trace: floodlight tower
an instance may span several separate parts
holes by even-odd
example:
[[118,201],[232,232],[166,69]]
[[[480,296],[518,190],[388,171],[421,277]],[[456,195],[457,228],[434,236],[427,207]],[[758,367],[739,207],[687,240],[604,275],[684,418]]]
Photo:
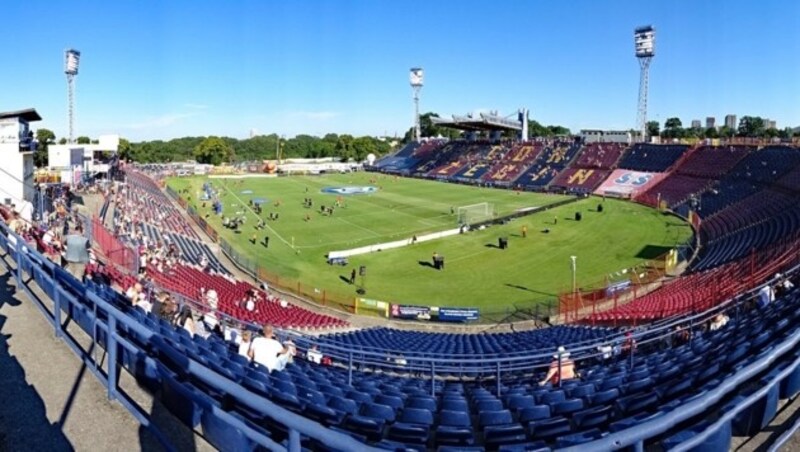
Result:
[[80,52],[73,49],[67,49],[65,52],[65,68],[64,70],[67,77],[68,93],[68,117],[69,139],[69,143],[74,143],[74,99],[75,77],[77,76],[78,72],[80,56]]
[[650,64],[654,56],[655,30],[651,25],[636,28],[634,32],[635,48],[635,53],[640,65],[640,80],[638,100],[637,126],[641,133],[641,137],[642,141],[646,141],[647,112],[647,103],[649,79],[649,70]]
[[414,97],[413,96],[415,107],[415,140],[419,142],[421,138],[421,130],[419,110],[419,94],[423,85],[424,72],[422,68],[415,67],[410,69],[410,84],[412,88]]

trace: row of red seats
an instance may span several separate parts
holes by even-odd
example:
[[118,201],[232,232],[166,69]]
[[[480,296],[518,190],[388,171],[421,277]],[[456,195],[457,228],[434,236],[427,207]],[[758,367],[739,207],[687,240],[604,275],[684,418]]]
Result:
[[800,242],[796,239],[772,246],[747,257],[704,272],[685,275],[665,284],[660,288],[625,305],[591,315],[587,320],[593,322],[601,322],[624,321],[629,322],[648,321],[705,310],[761,284],[783,268],[789,262],[798,257],[796,250]]
[[148,272],[158,284],[166,289],[179,293],[195,301],[200,302],[202,298],[202,289],[208,290],[212,289],[217,292],[219,299],[218,309],[223,313],[244,321],[262,324],[270,324],[284,328],[333,328],[346,326],[347,322],[326,315],[318,314],[290,304],[283,307],[278,298],[269,296],[261,290],[257,291],[263,301],[257,304],[257,311],[248,311],[240,305],[247,298],[249,290],[257,290],[248,284],[241,281],[232,281],[220,275],[206,273],[191,267],[178,265],[165,274],[151,268]]

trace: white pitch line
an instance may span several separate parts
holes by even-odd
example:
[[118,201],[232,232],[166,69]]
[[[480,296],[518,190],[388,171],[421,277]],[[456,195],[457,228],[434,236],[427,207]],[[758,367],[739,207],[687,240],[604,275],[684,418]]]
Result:
[[365,227],[363,227],[338,216],[337,220],[339,220],[353,226],[363,230],[372,234],[373,236],[378,237],[382,237],[384,236],[372,230]]

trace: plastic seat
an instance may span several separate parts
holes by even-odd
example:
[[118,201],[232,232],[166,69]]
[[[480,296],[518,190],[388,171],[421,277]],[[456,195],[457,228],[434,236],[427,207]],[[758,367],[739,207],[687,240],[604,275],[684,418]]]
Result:
[[571,418],[576,430],[583,430],[588,428],[605,426],[610,420],[613,413],[613,408],[610,406],[597,406],[572,413]]
[[615,388],[610,389],[597,392],[589,397],[591,406],[604,405],[616,400],[619,396],[619,390]]
[[430,427],[434,422],[433,416],[431,412],[427,410],[415,408],[406,408],[402,413],[397,422],[390,427],[388,435],[389,439],[405,442],[418,443],[426,443],[429,437]]
[[345,398],[336,396],[333,396],[329,398],[327,406],[341,413],[352,415],[358,413],[358,406],[356,402],[350,399]]
[[199,425],[202,409],[200,405],[202,393],[189,383],[179,382],[169,370],[159,369],[159,374],[162,380],[161,391],[161,401],[168,410],[177,418],[186,425],[193,428]]
[[[239,429],[232,426],[214,412],[212,406],[219,408],[219,404],[208,397],[204,396],[200,399],[200,403],[203,408],[200,420],[203,432],[203,437],[213,446],[219,450],[226,450],[249,451],[255,449],[255,443],[251,440]],[[269,436],[268,432],[254,425],[236,413],[229,413],[234,417],[263,434]]]
[[570,432],[570,423],[565,417],[557,417],[531,422],[528,427],[531,439],[551,440],[552,439]]
[[556,443],[556,448],[566,448],[576,446],[601,438],[604,434],[598,429],[592,429],[587,431],[566,435],[558,437]]
[[508,401],[508,408],[515,411],[519,411],[521,409],[534,407],[536,404],[534,397],[530,395],[515,395],[510,397]]
[[493,398],[492,400],[482,400],[477,402],[476,407],[479,412],[500,411],[504,409],[502,402]]
[[551,409],[549,405],[534,405],[536,406],[524,408],[519,411],[519,421],[524,424],[528,424],[531,422],[550,418],[551,414]]
[[482,427],[502,425],[513,424],[513,419],[510,410],[497,410],[495,411],[484,411],[479,413],[479,425]]
[[462,399],[450,399],[444,398],[441,403],[441,411],[448,411],[469,412],[468,404],[466,400]]
[[403,400],[399,397],[382,394],[378,394],[374,399],[375,403],[391,407],[396,411],[400,409],[404,406]]
[[418,408],[425,409],[432,412],[435,412],[437,407],[436,400],[432,398],[428,397],[411,397],[406,403],[406,408]]
[[465,412],[461,411],[451,411],[445,410],[440,413],[440,423],[436,430],[436,445],[444,444],[451,445],[470,445],[474,443],[474,436],[469,415]]
[[584,408],[584,403],[582,399],[570,399],[562,402],[558,402],[552,405],[552,410],[553,414],[558,415],[569,415]]

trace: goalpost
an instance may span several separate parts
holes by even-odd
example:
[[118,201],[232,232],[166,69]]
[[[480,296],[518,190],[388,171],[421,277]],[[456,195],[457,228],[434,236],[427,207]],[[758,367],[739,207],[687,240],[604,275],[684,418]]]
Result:
[[487,202],[458,207],[456,212],[459,225],[470,225],[490,220],[495,218],[495,212],[494,205]]

